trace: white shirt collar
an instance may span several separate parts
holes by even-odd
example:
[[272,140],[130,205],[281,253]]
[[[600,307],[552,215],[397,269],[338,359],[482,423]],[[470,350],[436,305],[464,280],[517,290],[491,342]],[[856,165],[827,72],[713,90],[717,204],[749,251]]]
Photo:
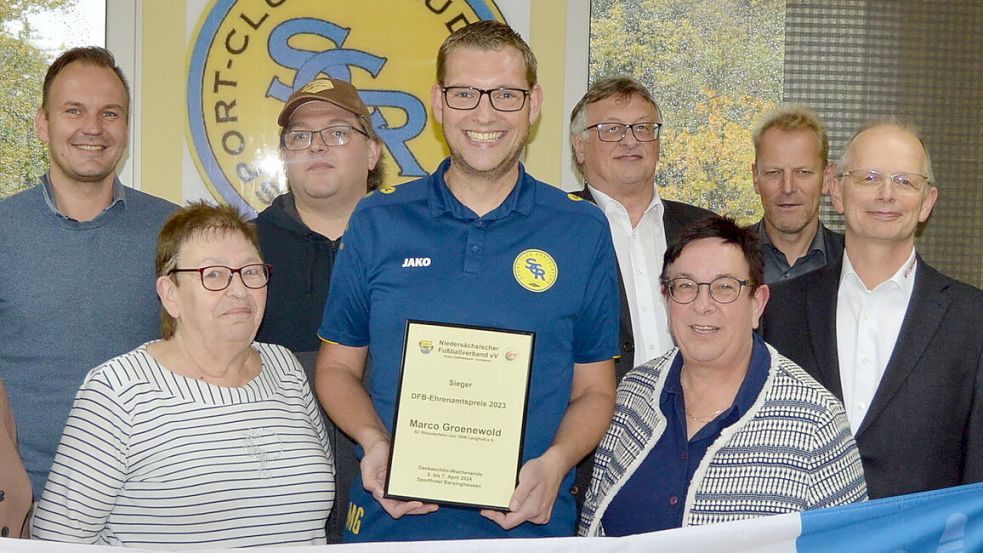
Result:
[[848,280],[859,287],[863,290],[870,292],[879,289],[883,287],[892,286],[903,293],[904,297],[909,298],[912,294],[917,263],[916,253],[913,247],[909,256],[892,277],[876,286],[873,290],[868,289],[853,267],[849,257],[849,252],[844,250],[840,280],[841,284]]
[[[609,217],[613,214],[618,213],[627,213],[627,209],[619,202],[615,199],[594,187],[589,183],[585,183],[599,208]],[[658,188],[653,181],[653,196],[651,201],[643,213],[643,217],[648,217],[651,211],[655,210],[654,215],[661,218],[664,208],[663,203],[658,192]]]

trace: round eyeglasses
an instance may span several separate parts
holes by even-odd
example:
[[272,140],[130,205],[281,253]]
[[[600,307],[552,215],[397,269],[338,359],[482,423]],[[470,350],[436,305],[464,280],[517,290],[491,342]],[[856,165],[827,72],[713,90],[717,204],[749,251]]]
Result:
[[600,123],[586,127],[584,130],[596,129],[598,134],[599,139],[603,142],[619,142],[627,135],[628,129],[631,129],[633,135],[638,142],[651,142],[656,140],[660,137],[661,123],[649,122],[641,122],[633,124],[613,123]]
[[238,273],[244,285],[251,289],[260,289],[267,286],[272,272],[272,265],[264,264],[249,264],[238,268],[232,268],[220,265],[214,265],[197,268],[173,269],[168,272],[168,276],[182,272],[195,272],[199,273],[202,285],[206,290],[215,291],[222,291],[230,286],[234,274]]
[[919,191],[929,182],[929,177],[920,174],[908,173],[885,174],[876,170],[868,169],[859,169],[842,173],[837,178],[842,178],[849,177],[852,183],[856,186],[868,188],[875,188],[880,186],[885,180],[889,180],[897,191],[905,193],[914,193]]
[[358,128],[348,125],[336,125],[317,130],[292,130],[283,133],[281,140],[283,147],[289,151],[301,151],[310,148],[314,135],[319,134],[322,140],[326,146],[342,146],[350,142],[352,137],[356,133],[361,134],[367,137],[369,136],[366,132]]
[[708,287],[710,297],[718,303],[727,304],[736,301],[740,295],[743,287],[753,285],[754,281],[750,279],[742,280],[727,276],[721,276],[710,282],[698,282],[692,279],[684,277],[678,277],[671,279],[663,280],[663,284],[667,289],[669,297],[678,304],[689,304],[696,300],[703,285]]
[[526,89],[512,88],[482,89],[473,87],[451,86],[442,88],[445,104],[452,109],[459,110],[472,110],[478,106],[483,95],[488,95],[491,105],[495,110],[505,112],[513,112],[521,110],[524,106],[530,91]]

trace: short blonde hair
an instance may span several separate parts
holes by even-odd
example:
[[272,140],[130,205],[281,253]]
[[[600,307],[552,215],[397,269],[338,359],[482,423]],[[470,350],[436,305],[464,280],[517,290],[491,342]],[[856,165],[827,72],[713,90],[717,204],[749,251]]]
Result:
[[816,112],[803,104],[787,103],[776,107],[764,113],[753,127],[752,134],[756,161],[760,154],[761,143],[764,133],[773,127],[788,132],[804,130],[813,132],[819,144],[819,155],[824,168],[828,165],[829,145],[828,133],[825,125]]

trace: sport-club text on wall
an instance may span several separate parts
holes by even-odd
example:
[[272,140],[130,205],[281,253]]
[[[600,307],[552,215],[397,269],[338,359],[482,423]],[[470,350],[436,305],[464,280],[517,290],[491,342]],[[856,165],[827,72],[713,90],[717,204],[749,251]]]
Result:
[[435,77],[435,54],[448,33],[481,19],[505,20],[492,0],[419,0],[414,2],[321,0],[317,2],[278,0],[213,0],[203,10],[190,48],[187,87],[187,120],[190,146],[199,174],[215,196],[249,213],[262,209],[286,189],[278,154],[279,134],[276,118],[286,98],[296,89],[321,75],[353,82],[372,114],[372,123],[387,148],[387,185],[424,175],[444,157],[445,149],[426,111]]

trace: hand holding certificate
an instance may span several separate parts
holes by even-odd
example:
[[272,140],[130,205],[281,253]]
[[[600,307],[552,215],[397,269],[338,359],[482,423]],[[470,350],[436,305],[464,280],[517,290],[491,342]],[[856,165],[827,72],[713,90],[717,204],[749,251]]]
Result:
[[439,509],[436,504],[417,501],[403,501],[385,497],[385,484],[390,454],[390,442],[388,438],[377,441],[366,450],[360,465],[363,487],[372,493],[372,495],[392,518],[398,519],[405,515],[418,515],[430,513]]
[[393,430],[393,443],[386,485],[386,497],[507,510],[516,485],[521,455],[534,333],[410,321],[407,325],[402,371]]

